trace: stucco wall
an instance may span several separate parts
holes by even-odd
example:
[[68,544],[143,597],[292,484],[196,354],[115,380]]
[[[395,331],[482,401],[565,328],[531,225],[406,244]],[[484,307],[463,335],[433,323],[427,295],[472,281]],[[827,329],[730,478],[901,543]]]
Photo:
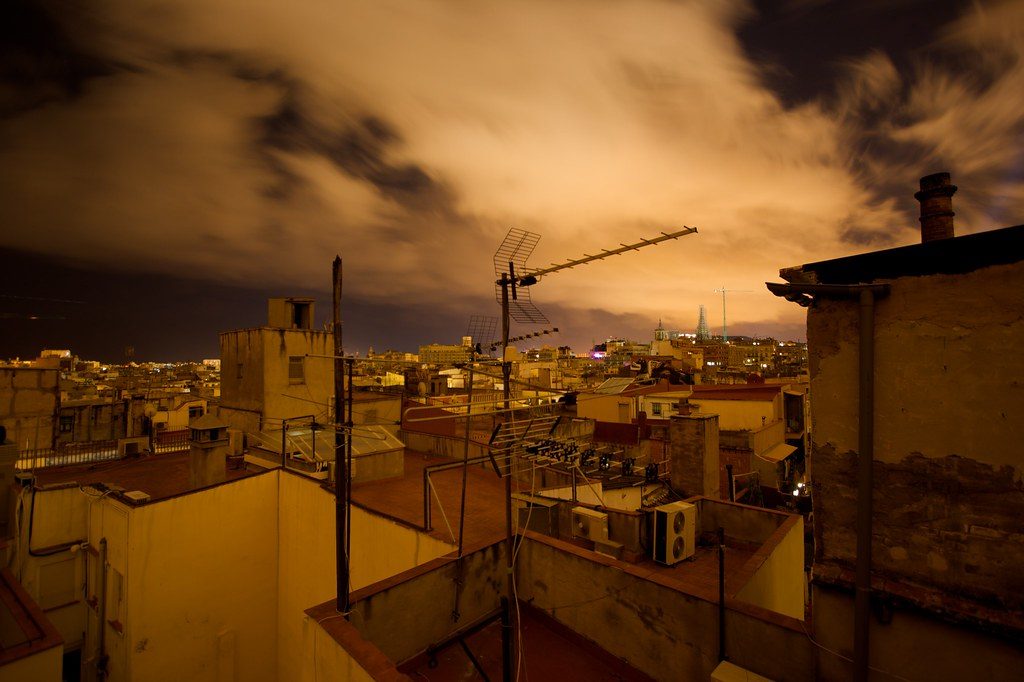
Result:
[[55,646],[0,666],[0,682],[59,682],[62,678],[62,663],[63,647]]
[[698,398],[699,394],[695,394],[689,398],[689,403],[699,408],[697,414],[717,414],[719,418],[719,429],[728,431],[741,430],[753,430],[760,429],[763,425],[782,418],[782,408],[781,395],[771,401],[739,400],[715,400]]
[[15,442],[20,450],[52,447],[57,426],[54,422],[59,398],[57,370],[28,368],[0,368],[0,423],[7,428],[7,439]]
[[778,537],[774,537],[766,557],[756,553],[750,561],[761,561],[747,583],[735,594],[738,599],[802,621],[805,615],[806,579],[804,569],[804,525],[802,516],[794,516],[796,523],[777,531]]
[[[226,408],[237,408],[241,410],[258,412],[262,410],[263,390],[263,350],[261,329],[248,329],[221,333],[219,337],[221,366],[221,415],[229,419]],[[239,364],[243,365],[241,376],[237,373]],[[244,425],[232,423],[237,428],[244,428]]]
[[[326,422],[329,412],[329,404],[334,393],[334,377],[333,360],[326,356],[333,355],[333,335],[323,331],[303,330],[262,329],[260,334],[263,345],[263,386],[264,418],[276,421],[281,419],[314,414]],[[304,380],[300,383],[289,383],[289,360],[290,356],[321,356],[304,358]]]
[[[717,605],[659,584],[658,580],[636,575],[592,554],[555,547],[528,536],[517,561],[519,599],[527,600],[576,632],[658,680],[707,680],[718,661]],[[814,649],[796,623],[786,626],[729,607],[726,620],[727,651],[731,662],[775,680],[814,680]]]
[[399,664],[424,651],[429,645],[440,641],[458,628],[474,621],[498,608],[505,588],[504,542],[466,553],[460,601],[460,620],[455,624],[452,619],[457,563],[449,558],[442,558],[377,585],[368,586],[363,594],[357,594],[352,607],[353,615],[350,621],[365,638],[374,644],[391,660]]
[[[873,560],[875,570],[991,603],[1016,608],[1024,607],[1024,571],[1020,571],[1024,542],[1019,523],[1024,514],[1023,458],[1020,444],[1024,419],[1024,325],[1024,264],[990,267],[960,276],[905,277],[892,282],[890,295],[877,301],[875,321],[875,514]],[[858,383],[858,307],[856,302],[821,300],[807,314],[814,429],[812,441],[817,558],[850,566],[854,562]]]
[[229,679],[260,681],[277,680],[277,504],[277,474],[270,472],[132,510],[129,534],[131,550],[128,567],[127,617],[125,639],[130,655],[131,679],[154,681],[191,679],[196,682]]
[[[1006,681],[1020,679],[1020,671],[1024,669],[1024,651],[1018,645],[968,629],[948,624],[909,610],[896,610],[889,624],[882,624],[875,618],[870,618],[870,665],[875,669],[871,678],[882,680],[896,679],[950,681],[969,680]],[[854,599],[852,593],[815,586],[813,593],[814,610],[813,635],[818,643],[848,659],[852,659]],[[852,679],[852,664],[822,648],[818,653],[818,672],[820,680],[842,682]]]
[[[335,508],[334,495],[316,481],[291,472],[279,472],[278,526],[280,535],[278,567],[279,593],[278,626],[278,680],[295,679],[295,671],[303,667],[302,648],[315,636],[320,644],[325,644],[324,634],[311,627],[304,613],[306,609],[336,597]],[[372,514],[358,507],[352,507],[352,541],[351,588],[355,590],[450,552],[452,546],[409,528]],[[348,664],[331,654],[321,665],[321,671]]]

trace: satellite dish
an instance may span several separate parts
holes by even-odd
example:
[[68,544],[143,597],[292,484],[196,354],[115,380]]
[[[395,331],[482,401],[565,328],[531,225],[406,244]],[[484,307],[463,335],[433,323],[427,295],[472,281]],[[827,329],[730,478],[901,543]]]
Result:
[[427,397],[427,386],[423,381],[419,382],[417,388],[419,397]]
[[155,416],[157,412],[157,407],[152,403],[147,403],[144,409],[144,415],[149,418],[151,418]]

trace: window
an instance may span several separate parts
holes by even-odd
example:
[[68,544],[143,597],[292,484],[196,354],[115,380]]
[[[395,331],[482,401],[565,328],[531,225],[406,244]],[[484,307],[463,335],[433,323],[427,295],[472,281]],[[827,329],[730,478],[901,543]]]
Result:
[[300,384],[304,383],[304,356],[289,356],[288,376],[290,384]]
[[653,416],[662,416],[662,408],[663,407],[661,403],[651,403],[651,411]]
[[61,433],[71,433],[74,428],[74,418],[73,414],[68,416],[60,416],[59,421],[59,429]]
[[237,363],[236,368],[236,379],[241,380],[243,377],[243,373],[244,363]]
[[203,408],[201,405],[189,406],[189,419],[191,420],[203,416]]

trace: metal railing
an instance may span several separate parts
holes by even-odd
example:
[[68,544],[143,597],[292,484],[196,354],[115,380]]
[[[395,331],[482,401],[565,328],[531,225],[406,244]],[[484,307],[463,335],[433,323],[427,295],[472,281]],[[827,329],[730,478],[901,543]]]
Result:
[[[55,448],[43,448],[20,450],[15,466],[19,470],[30,470],[49,467],[75,465],[116,460],[126,456],[119,449],[119,440],[113,440],[61,443]],[[183,451],[189,449],[189,429],[162,432],[154,436],[151,442],[152,453],[161,454]]]

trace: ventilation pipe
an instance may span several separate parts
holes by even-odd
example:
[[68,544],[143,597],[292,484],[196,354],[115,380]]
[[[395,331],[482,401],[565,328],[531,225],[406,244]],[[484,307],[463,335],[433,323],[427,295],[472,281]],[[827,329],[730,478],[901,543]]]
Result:
[[922,177],[920,181],[920,190],[914,196],[920,203],[921,243],[954,237],[954,227],[953,218],[955,214],[952,209],[952,196],[958,189],[956,185],[951,184],[950,174],[946,172],[941,172]]

